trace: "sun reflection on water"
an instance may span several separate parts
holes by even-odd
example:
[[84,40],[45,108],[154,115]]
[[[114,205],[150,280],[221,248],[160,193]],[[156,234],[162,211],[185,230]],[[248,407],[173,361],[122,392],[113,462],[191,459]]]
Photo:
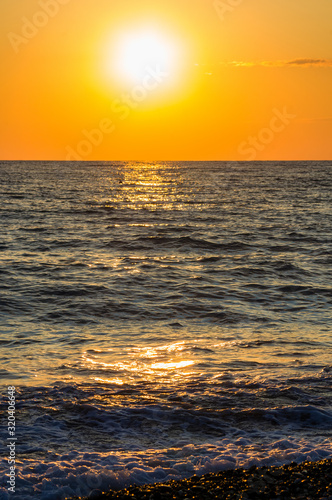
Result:
[[120,385],[124,385],[124,382],[120,379],[119,378],[107,379],[95,377],[94,380],[98,382],[113,384]]
[[194,361],[188,361],[190,360],[186,361],[175,362],[161,363],[155,363],[151,365],[152,370],[153,369],[160,370],[171,370],[183,368],[194,365]]
[[[178,184],[174,179],[174,169],[170,167],[166,164],[150,163],[128,162],[121,171],[115,184],[114,176],[107,179],[110,189],[111,199],[105,200],[105,205],[120,202],[122,207],[133,210],[152,209],[156,208],[156,204],[165,207],[172,208],[175,194],[175,188]],[[116,184],[119,184],[118,188]],[[108,206],[112,207],[112,204]]]
[[[115,374],[117,376],[94,377],[94,380],[102,382],[111,383],[122,385],[128,381],[139,380],[153,381],[157,378],[175,378],[190,375],[185,369],[193,366],[196,362],[187,357],[183,360],[183,352],[185,348],[185,342],[183,341],[155,347],[132,347],[124,349],[122,355],[122,360],[119,362],[119,351],[116,355],[112,350],[101,352],[97,350],[92,353],[83,352],[82,357],[82,362],[84,369],[88,370],[92,375],[97,373]],[[107,359],[102,360],[100,356],[107,356]]]

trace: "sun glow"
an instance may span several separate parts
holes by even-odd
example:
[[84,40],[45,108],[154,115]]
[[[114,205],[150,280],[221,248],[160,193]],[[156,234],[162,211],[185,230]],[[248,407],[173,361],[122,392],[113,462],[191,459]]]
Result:
[[142,25],[127,27],[123,30],[113,33],[111,38],[107,44],[108,48],[104,58],[106,62],[106,72],[110,81],[121,89],[129,90],[137,86],[143,86],[150,94],[168,89],[178,90],[183,83],[186,57],[184,44],[174,33],[151,26]]
[[159,33],[143,30],[121,36],[117,46],[118,54],[115,60],[115,68],[120,77],[131,83],[138,83],[142,81],[147,73],[152,69],[160,68],[165,74],[169,75],[174,72],[176,60],[176,53],[175,48],[172,43]]

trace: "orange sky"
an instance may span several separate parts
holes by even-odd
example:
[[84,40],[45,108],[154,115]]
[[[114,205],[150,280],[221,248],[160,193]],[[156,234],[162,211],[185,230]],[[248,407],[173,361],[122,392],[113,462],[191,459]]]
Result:
[[0,141],[1,159],[10,160],[268,160],[332,159],[332,26],[332,0],[29,0],[0,0],[0,52],[2,67]]

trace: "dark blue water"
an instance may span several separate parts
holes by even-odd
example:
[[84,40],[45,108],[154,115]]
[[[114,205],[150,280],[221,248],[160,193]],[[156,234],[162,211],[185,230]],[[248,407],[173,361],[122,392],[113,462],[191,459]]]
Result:
[[[0,167],[1,227],[0,254],[0,330],[2,409],[6,409],[6,386],[15,385],[17,392],[17,498],[58,499],[129,484],[161,481],[230,467],[324,458],[332,455],[331,438],[331,305],[332,289],[331,162],[179,163],[102,163],[1,162]],[[7,499],[6,485],[3,479],[0,498]],[[8,433],[5,425],[0,432],[4,443]],[[6,458],[1,465],[5,473],[8,467]]]

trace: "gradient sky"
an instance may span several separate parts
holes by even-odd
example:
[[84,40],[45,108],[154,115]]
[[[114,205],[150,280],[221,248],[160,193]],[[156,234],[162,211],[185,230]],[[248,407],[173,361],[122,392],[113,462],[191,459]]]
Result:
[[63,160],[68,159],[101,160],[303,160],[332,158],[332,0],[93,0],[0,0],[0,52],[2,68],[1,89],[0,158],[4,160]]

